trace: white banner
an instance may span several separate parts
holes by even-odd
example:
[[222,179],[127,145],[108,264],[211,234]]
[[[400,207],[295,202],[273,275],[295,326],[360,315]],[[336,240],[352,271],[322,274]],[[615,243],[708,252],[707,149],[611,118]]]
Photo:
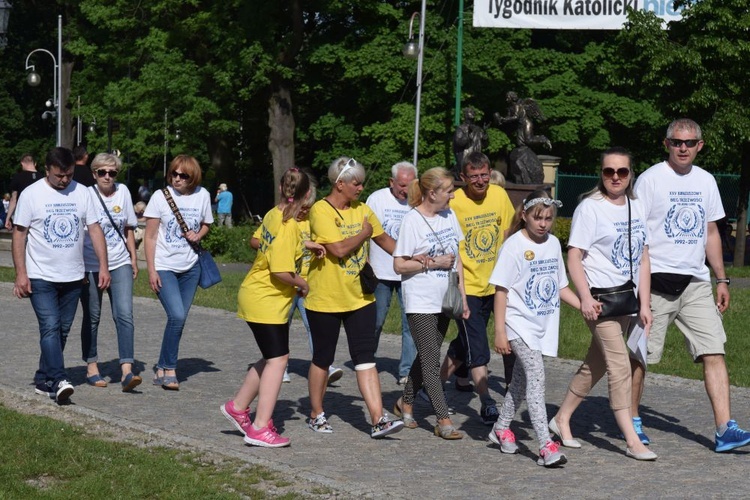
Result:
[[675,9],[673,0],[474,0],[473,27],[552,29],[574,29],[621,30],[627,19],[627,7],[641,11],[649,11],[666,21],[680,20],[683,8]]

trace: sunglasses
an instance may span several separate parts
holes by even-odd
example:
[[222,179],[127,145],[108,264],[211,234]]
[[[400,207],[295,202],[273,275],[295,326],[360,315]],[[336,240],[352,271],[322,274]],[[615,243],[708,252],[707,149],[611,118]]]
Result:
[[690,139],[686,140],[670,138],[665,139],[669,145],[673,147],[678,148],[685,144],[688,148],[692,148],[696,146],[701,141],[698,139]]
[[106,176],[108,176],[112,178],[116,178],[118,174],[118,170],[97,169],[96,173],[99,178],[103,178]]
[[178,177],[181,179],[186,181],[190,179],[190,175],[185,173],[174,171],[172,171],[171,176],[174,178]]
[[602,174],[604,178],[613,178],[616,173],[619,178],[623,179],[628,178],[631,172],[629,168],[621,168],[615,169],[610,167],[606,167],[602,169]]
[[334,183],[335,184],[339,181],[342,175],[348,170],[356,167],[357,163],[355,159],[354,158],[350,158],[342,169],[339,173]]

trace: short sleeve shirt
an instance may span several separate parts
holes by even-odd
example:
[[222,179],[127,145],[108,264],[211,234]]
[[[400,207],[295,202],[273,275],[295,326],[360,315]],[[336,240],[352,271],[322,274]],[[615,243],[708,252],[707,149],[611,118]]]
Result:
[[[131,257],[126,245],[121,236],[126,237],[126,228],[132,228],[137,227],[137,219],[133,207],[132,199],[129,190],[122,184],[115,184],[115,193],[111,196],[101,195],[107,210],[116,224],[115,228],[96,194],[97,186],[92,186],[88,188],[93,204],[98,215],[98,221],[104,233],[107,247],[108,263],[109,271],[131,263]],[[94,251],[94,247],[88,232],[86,230],[84,245],[84,259],[86,272],[95,272],[99,270],[99,262]]]
[[[395,240],[398,240],[402,220],[405,214],[411,210],[406,201],[397,200],[388,187],[374,192],[368,198],[366,203],[378,217],[385,232]],[[370,245],[369,260],[377,277],[382,280],[400,281],[401,277],[393,271],[393,257],[374,242]]]

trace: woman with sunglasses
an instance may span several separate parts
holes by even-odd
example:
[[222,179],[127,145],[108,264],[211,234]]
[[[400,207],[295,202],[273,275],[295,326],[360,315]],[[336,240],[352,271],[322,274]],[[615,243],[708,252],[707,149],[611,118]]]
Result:
[[[631,415],[631,368],[625,337],[639,319],[647,332],[652,320],[650,305],[650,269],[644,207],[634,196],[631,154],[626,149],[615,146],[602,153],[600,178],[596,188],[584,194],[574,213],[568,245],[568,268],[581,300],[581,312],[592,334],[592,340],[586,357],[573,378],[561,407],[549,423],[550,430],[561,438],[563,446],[580,449],[581,443],[573,438],[569,427],[572,414],[600,379],[607,373],[610,404],[617,423],[627,443],[626,455],[637,460],[655,460],[658,456],[646,448],[636,432]],[[630,278],[637,286],[640,311],[637,315],[601,317],[602,304],[593,297],[590,288],[610,288],[626,284]]]
[[311,412],[308,426],[315,432],[332,433],[333,429],[327,420],[323,407],[329,368],[333,362],[342,321],[345,330],[359,388],[370,414],[372,425],[370,436],[377,439],[399,431],[404,427],[402,420],[391,420],[383,410],[380,382],[375,360],[377,341],[375,333],[376,313],[374,294],[364,292],[360,280],[360,272],[366,264],[370,238],[389,253],[393,252],[395,241],[386,233],[370,208],[357,200],[363,189],[365,168],[353,158],[339,157],[328,168],[328,177],[332,185],[330,195],[314,204],[310,212],[310,227],[316,243],[322,244],[326,250],[325,258],[315,260],[311,263],[308,279],[310,291],[305,304],[313,342],[313,355],[308,378]]
[[164,331],[160,355],[153,384],[168,390],[180,390],[176,372],[179,345],[187,317],[200,279],[200,267],[197,254],[192,245],[198,244],[208,232],[213,219],[208,191],[200,186],[203,176],[197,159],[187,155],[179,155],[172,160],[167,173],[167,190],[189,230],[184,234],[163,190],[156,191],[152,196],[144,213],[147,220],[144,241],[150,287],[157,295],[167,315],[167,323]]
[[[108,266],[112,282],[107,290],[110,301],[118,341],[119,359],[121,370],[121,386],[123,392],[129,392],[143,381],[141,377],[131,372],[134,359],[133,285],[138,273],[134,233],[137,222],[130,192],[124,185],[115,182],[122,164],[117,156],[100,152],[90,165],[96,183],[88,188],[98,215],[98,221],[106,238]],[[85,279],[81,294],[81,302],[83,313],[81,328],[81,339],[83,359],[87,364],[86,382],[95,387],[107,387],[107,382],[101,375],[98,368],[97,340],[102,301],[103,291],[97,287],[99,263],[91,240],[86,230],[84,246]]]

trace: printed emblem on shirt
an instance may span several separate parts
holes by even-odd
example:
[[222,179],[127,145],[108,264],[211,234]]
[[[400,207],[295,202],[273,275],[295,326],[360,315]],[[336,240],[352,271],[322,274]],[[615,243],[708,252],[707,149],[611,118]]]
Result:
[[614,266],[625,275],[629,276],[630,272],[631,252],[632,251],[633,272],[637,273],[643,252],[644,248],[645,232],[643,225],[638,219],[631,222],[631,235],[629,239],[628,234],[627,222],[620,222],[615,224],[617,230],[619,234],[615,241],[610,255],[610,259]]
[[495,213],[488,213],[473,216],[465,219],[464,223],[466,232],[465,237],[465,249],[467,257],[479,264],[495,261],[497,246],[500,230],[498,218]]
[[[188,243],[184,236],[182,231],[174,215],[167,224],[165,239],[166,243],[174,248],[187,247]],[[180,210],[187,228],[195,232],[199,231],[200,227],[199,210],[194,208],[181,208]]]
[[672,205],[667,213],[664,228],[665,234],[677,245],[696,245],[702,240],[706,225],[706,217],[705,210],[702,205],[704,200],[703,193],[698,191],[670,191],[669,200]]
[[48,215],[44,220],[44,229],[43,234],[46,241],[52,244],[52,248],[68,248],[73,246],[74,242],[78,241],[80,234],[80,228],[81,222],[78,216],[72,211],[76,209],[76,204],[71,204],[70,212],[67,213],[66,204],[56,204],[52,209],[55,213]]
[[397,240],[399,236],[401,223],[404,216],[409,210],[398,210],[390,208],[385,208],[383,211],[383,216],[381,222],[381,224],[385,232],[395,240]]
[[530,311],[534,312],[538,316],[545,316],[553,313],[560,307],[558,284],[558,267],[559,263],[556,258],[533,261],[530,264],[530,269],[531,275],[524,288],[524,302]]

